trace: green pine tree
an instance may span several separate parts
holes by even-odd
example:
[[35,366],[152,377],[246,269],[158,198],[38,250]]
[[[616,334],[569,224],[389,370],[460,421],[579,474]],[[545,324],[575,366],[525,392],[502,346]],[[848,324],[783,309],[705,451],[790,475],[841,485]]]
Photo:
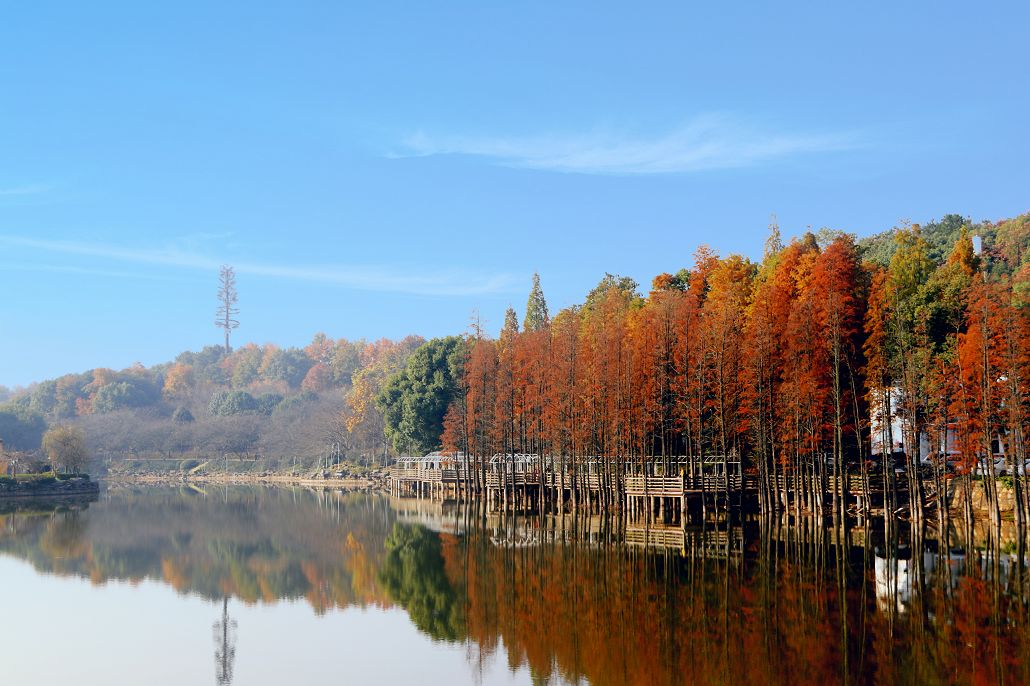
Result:
[[509,341],[516,337],[519,331],[517,313],[510,305],[505,312],[504,324],[500,333],[500,338],[502,345],[506,345]]
[[549,324],[549,315],[546,301],[540,285],[539,273],[534,273],[533,277],[532,288],[528,298],[523,325],[524,331],[537,331]]

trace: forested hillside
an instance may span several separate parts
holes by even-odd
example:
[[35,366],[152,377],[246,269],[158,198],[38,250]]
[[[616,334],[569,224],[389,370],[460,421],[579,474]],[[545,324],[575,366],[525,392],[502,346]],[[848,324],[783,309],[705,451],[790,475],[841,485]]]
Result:
[[90,449],[99,457],[194,457],[199,460],[228,454],[237,458],[271,458],[282,463],[297,457],[302,464],[334,447],[356,460],[382,454],[386,448],[381,415],[374,400],[388,377],[403,368],[408,358],[425,340],[413,336],[399,341],[381,340],[376,342],[335,340],[318,333],[304,349],[249,344],[227,353],[223,346],[209,346],[198,352],[183,352],[172,362],[147,368],[138,365],[121,371],[100,368],[41,382],[20,393],[0,407],[0,432],[10,450],[35,451],[47,424],[74,423],[84,427]]
[[[1023,215],[1012,220],[997,222],[975,222],[956,214],[949,214],[938,220],[934,220],[919,227],[919,232],[925,243],[928,257],[938,265],[946,259],[964,229],[972,236],[979,236],[987,253],[1002,257],[1001,261],[990,261],[989,266],[996,270],[1010,269],[1012,261],[1018,262],[1021,256],[1017,254],[1030,221],[1030,215]],[[864,259],[876,265],[887,267],[898,248],[897,236],[900,229],[896,228],[861,239],[858,243]]]

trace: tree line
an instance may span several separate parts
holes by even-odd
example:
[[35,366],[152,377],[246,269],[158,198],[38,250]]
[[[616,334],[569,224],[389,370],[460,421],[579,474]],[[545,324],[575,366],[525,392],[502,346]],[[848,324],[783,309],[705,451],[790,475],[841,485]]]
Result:
[[248,343],[228,352],[222,344],[182,353],[170,362],[147,367],[138,364],[122,371],[100,368],[50,379],[13,392],[0,406],[0,436],[8,452],[24,453],[23,465],[35,454],[41,460],[42,439],[48,427],[75,426],[83,430],[91,453],[111,458],[194,457],[201,459],[225,455],[270,461],[271,468],[296,456],[305,464],[328,444],[338,444],[343,454],[357,462],[380,458],[390,449],[376,397],[391,374],[403,369],[408,357],[426,341],[419,337],[376,341],[333,339],[319,332],[301,349]]
[[[534,453],[615,473],[629,463],[664,463],[668,469],[697,469],[705,456],[738,461],[759,478],[761,505],[770,511],[820,507],[821,491],[786,491],[782,484],[802,474],[810,483],[829,475],[859,474],[866,480],[879,473],[888,506],[897,506],[896,480],[907,478],[913,493],[913,516],[920,519],[923,496],[942,492],[952,474],[1010,475],[1021,524],[1028,513],[1025,472],[1030,364],[1030,215],[979,225],[952,214],[927,226],[907,225],[862,241],[839,231],[810,232],[785,244],[773,224],[760,262],[700,247],[690,268],[656,276],[646,297],[632,279],[608,274],[582,303],[550,316],[536,280],[521,324],[510,307],[496,339],[477,326],[465,337],[431,341],[430,365],[397,373],[379,399],[396,448],[414,450],[441,447],[462,452],[478,466],[495,454]],[[1000,517],[996,479],[985,479],[992,520]]]

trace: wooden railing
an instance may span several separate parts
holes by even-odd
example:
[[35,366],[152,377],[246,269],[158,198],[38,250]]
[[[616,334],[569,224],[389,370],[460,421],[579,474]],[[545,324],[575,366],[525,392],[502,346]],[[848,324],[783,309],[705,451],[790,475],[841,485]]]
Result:
[[[793,490],[808,478],[804,476],[797,478],[793,475],[784,475],[780,474],[775,481],[774,490]],[[860,474],[849,474],[844,478],[846,490],[852,494],[861,494],[865,492],[864,480]],[[882,474],[868,475],[869,493],[883,493],[885,479]],[[837,490],[838,482],[837,477],[828,474],[825,478],[826,491],[831,493]],[[895,479],[895,488],[904,491],[908,486],[907,476],[903,474],[896,474]]]
[[726,491],[738,491],[742,488],[756,488],[757,480],[751,476],[732,475],[728,478],[721,475],[700,475],[692,476],[686,475],[681,477],[629,476],[625,477],[625,490],[627,495],[634,496],[650,495],[657,497],[676,497],[688,493],[696,493],[709,492],[715,494]]
[[[621,484],[627,494],[637,496],[648,494],[658,497],[677,497],[687,493],[734,491],[742,487],[753,488],[757,486],[756,477],[733,475],[728,478],[718,475],[676,476],[654,476],[628,475],[623,478]],[[500,488],[504,486],[531,486],[540,484],[542,480],[545,487],[570,489],[574,487],[582,490],[597,491],[616,488],[620,481],[615,475],[591,474],[580,475],[545,473],[542,479],[538,472],[518,472],[512,473],[486,472],[484,485],[488,488]],[[395,470],[390,477],[396,480],[439,483],[456,483],[465,479],[465,470],[461,468],[441,469],[429,468]],[[471,474],[468,481],[478,481],[478,475]]]
[[629,545],[682,549],[685,545],[685,537],[683,528],[627,528],[625,532],[625,543]]
[[423,481],[431,482],[436,481],[440,481],[443,470],[427,468],[410,469],[396,470],[391,473],[391,478],[400,480]]
[[728,479],[721,475],[684,476],[684,489],[693,492],[716,492],[728,490],[735,491],[739,490],[745,485],[749,487],[754,486],[754,479],[750,477],[743,477],[739,475],[730,475]]
[[682,477],[627,476],[625,480],[625,489],[627,494],[633,496],[640,496],[646,494],[658,497],[677,497],[682,495],[684,491],[684,482]]
[[691,549],[705,552],[708,557],[725,557],[728,548],[732,554],[740,552],[742,539],[740,532],[735,532],[732,536],[723,530],[694,531],[677,527],[660,526],[652,527],[628,526],[625,531],[625,542],[629,545],[686,550]]

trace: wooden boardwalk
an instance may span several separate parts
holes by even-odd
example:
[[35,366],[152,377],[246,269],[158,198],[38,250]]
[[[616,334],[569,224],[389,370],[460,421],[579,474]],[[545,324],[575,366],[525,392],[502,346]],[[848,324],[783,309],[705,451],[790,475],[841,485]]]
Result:
[[[389,477],[390,491],[394,496],[425,498],[436,500],[483,500],[489,509],[565,511],[570,508],[585,508],[589,511],[621,510],[633,517],[674,523],[705,516],[708,511],[724,511],[731,508],[757,508],[760,484],[757,474],[711,473],[670,475],[610,472],[573,473],[529,468],[515,472],[495,465],[490,468],[467,469],[465,465],[437,460],[435,466],[419,466],[413,457],[403,468],[392,468]],[[859,475],[848,475],[839,482],[833,475],[810,481],[781,474],[772,486],[772,495],[783,507],[799,498],[809,498],[812,502],[826,504],[840,493],[847,503],[868,504],[883,496],[883,476],[863,478]],[[899,474],[896,486],[899,492],[906,491],[904,477]]]

